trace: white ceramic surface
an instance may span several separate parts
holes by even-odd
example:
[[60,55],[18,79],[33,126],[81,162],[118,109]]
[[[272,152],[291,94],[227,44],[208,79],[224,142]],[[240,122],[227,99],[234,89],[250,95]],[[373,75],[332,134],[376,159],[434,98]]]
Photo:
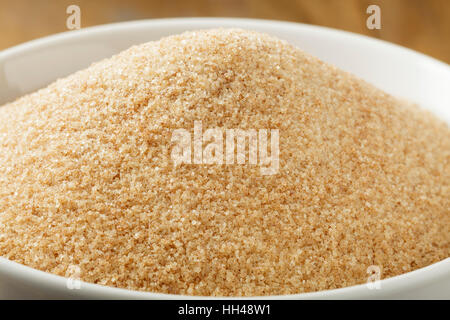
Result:
[[[450,66],[419,53],[385,42],[346,32],[313,26],[282,22],[243,19],[183,18],[130,22],[83,29],[79,31],[73,31],[29,42],[0,52],[0,105],[47,85],[56,79],[88,66],[93,62],[119,52],[133,45],[189,30],[219,27],[237,27],[266,32],[287,40],[300,48],[364,79],[395,96],[415,102],[450,123]],[[189,298],[180,296],[138,292],[82,283],[80,289],[67,289],[67,279],[42,272],[0,258],[0,298],[83,298],[166,299]],[[312,293],[268,298],[307,299],[315,298],[329,299],[450,299],[450,258],[417,271],[381,281],[379,290],[369,288],[365,285]]]

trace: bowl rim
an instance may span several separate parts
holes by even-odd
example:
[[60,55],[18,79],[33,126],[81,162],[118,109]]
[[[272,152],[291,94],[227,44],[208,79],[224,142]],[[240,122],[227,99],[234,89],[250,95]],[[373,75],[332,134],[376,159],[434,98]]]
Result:
[[[351,32],[319,26],[293,22],[260,19],[238,18],[192,18],[147,19],[115,23],[83,28],[78,30],[64,32],[29,41],[0,51],[0,63],[16,55],[25,53],[52,45],[59,45],[89,36],[93,36],[125,29],[141,28],[145,26],[154,28],[181,25],[189,26],[195,25],[197,29],[209,28],[211,23],[223,25],[223,27],[249,28],[256,27],[269,27],[287,30],[298,29],[314,33],[327,33],[335,36],[358,39],[365,45],[388,51],[401,51],[406,55],[412,55],[417,59],[425,60],[435,67],[444,68],[450,73],[450,65],[429,56],[390,42]],[[364,298],[379,298],[384,296],[386,289],[390,292],[412,290],[425,284],[439,281],[442,277],[450,276],[450,257],[441,261],[413,271],[379,281],[382,290],[370,290],[366,284],[362,284],[335,289],[303,293],[284,295],[237,297],[190,296],[184,295],[137,291],[89,283],[81,281],[81,290],[69,290],[75,296],[81,296],[91,295],[99,298],[126,299],[279,299],[342,299],[359,297]],[[0,257],[0,274],[18,278],[45,287],[51,286],[54,290],[67,292],[67,278],[42,271]]]
[[93,35],[97,33],[102,33],[106,31],[112,32],[124,28],[139,28],[147,25],[162,26],[182,24],[194,24],[199,25],[199,29],[208,28],[209,23],[218,23],[223,24],[225,28],[243,28],[244,23],[246,27],[257,26],[266,26],[270,25],[283,29],[301,28],[310,32],[328,33],[341,36],[357,38],[366,45],[373,46],[382,47],[387,50],[401,50],[406,54],[414,55],[445,68],[450,68],[450,64],[425,54],[397,44],[365,35],[343,30],[322,26],[296,22],[267,19],[240,18],[218,17],[185,17],[183,18],[172,18],[144,19],[112,23],[86,27],[77,30],[65,31],[38,38],[1,50],[0,51],[0,59],[5,59],[12,55],[17,54],[24,50],[37,49],[47,46],[53,43],[58,43],[72,41],[83,37],[89,34]]
[[422,268],[396,276],[379,280],[379,291],[375,288],[371,289],[365,284],[361,284],[334,289],[302,293],[282,295],[254,296],[243,297],[233,296],[195,296],[131,290],[127,289],[102,285],[80,281],[80,289],[68,289],[68,284],[69,278],[53,274],[29,267],[2,257],[0,257],[0,273],[7,277],[17,278],[27,284],[31,284],[45,288],[49,288],[57,292],[69,293],[74,298],[82,298],[87,296],[99,299],[142,299],[165,300],[208,300],[212,299],[217,300],[227,299],[236,300],[273,300],[286,299],[286,300],[313,299],[384,299],[387,291],[390,295],[399,291],[410,291],[425,285],[430,285],[440,281],[444,277],[450,277],[450,257]]

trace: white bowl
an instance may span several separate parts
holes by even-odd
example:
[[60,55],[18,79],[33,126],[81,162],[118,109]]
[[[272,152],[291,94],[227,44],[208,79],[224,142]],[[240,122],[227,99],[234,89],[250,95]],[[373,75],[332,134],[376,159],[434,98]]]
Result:
[[[0,105],[20,96],[45,86],[56,79],[88,66],[93,62],[110,56],[131,46],[188,30],[219,27],[239,27],[265,32],[287,40],[300,48],[364,79],[391,94],[417,103],[450,123],[450,67],[446,64],[410,50],[389,43],[350,33],[314,26],[283,22],[242,19],[184,18],[129,22],[90,28],[60,34],[29,42],[0,52]],[[0,258],[0,298],[112,298],[177,299],[194,297],[139,292],[96,285],[82,282],[79,289],[68,289],[68,279],[43,272]],[[263,298],[308,299],[316,298],[325,299],[403,299],[418,298],[450,299],[450,258],[435,264],[403,275],[379,281],[379,289],[370,289],[366,284],[334,290],[285,296],[267,297]]]

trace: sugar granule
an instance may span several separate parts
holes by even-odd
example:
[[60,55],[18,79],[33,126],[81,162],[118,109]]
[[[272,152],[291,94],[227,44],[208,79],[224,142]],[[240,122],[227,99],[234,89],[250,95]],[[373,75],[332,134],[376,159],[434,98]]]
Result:
[[[134,47],[0,108],[0,256],[45,271],[64,276],[73,265],[78,266],[82,280],[99,284],[144,291],[209,296],[243,296],[289,294],[344,287],[367,282],[367,268],[372,265],[381,266],[383,278],[399,275],[447,258],[450,254],[450,133],[448,126],[426,112],[398,100],[355,77],[317,59],[282,41],[264,34],[234,29],[220,29],[184,33]],[[205,128],[280,129],[280,165],[278,175],[262,176],[258,167],[250,165],[172,165],[170,158],[171,132],[178,128],[192,128],[196,120],[201,120]]]

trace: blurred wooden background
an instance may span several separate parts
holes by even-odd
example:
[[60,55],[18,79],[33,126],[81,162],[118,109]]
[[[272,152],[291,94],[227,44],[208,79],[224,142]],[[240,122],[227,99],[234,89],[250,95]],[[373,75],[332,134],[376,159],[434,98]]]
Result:
[[[293,21],[326,26],[355,32],[382,39],[402,45],[435,57],[450,64],[450,0],[178,0],[174,1],[154,0],[21,0],[0,0],[0,50],[4,49],[29,40],[60,32],[66,31],[67,6],[74,4],[81,8],[81,27],[129,20],[170,17],[194,16],[233,17],[244,17]],[[366,26],[367,13],[366,8],[372,4],[380,5],[383,25],[381,30],[368,30]]]

